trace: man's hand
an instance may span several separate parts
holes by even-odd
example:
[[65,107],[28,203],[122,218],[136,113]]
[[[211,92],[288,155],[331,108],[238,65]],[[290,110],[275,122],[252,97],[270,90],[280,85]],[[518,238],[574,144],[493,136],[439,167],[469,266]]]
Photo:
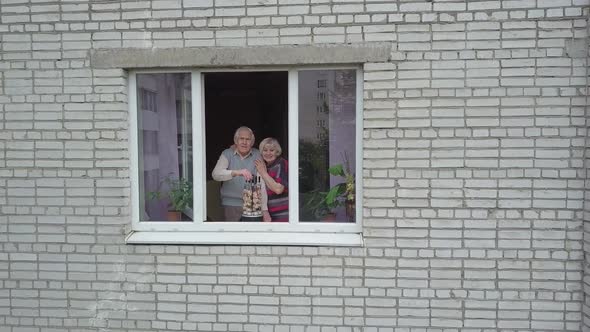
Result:
[[272,220],[272,219],[268,211],[263,211],[263,222],[271,222]]
[[240,170],[236,170],[234,171],[237,177],[238,176],[242,176],[247,180],[249,181],[250,180],[254,177],[248,169],[242,169]]

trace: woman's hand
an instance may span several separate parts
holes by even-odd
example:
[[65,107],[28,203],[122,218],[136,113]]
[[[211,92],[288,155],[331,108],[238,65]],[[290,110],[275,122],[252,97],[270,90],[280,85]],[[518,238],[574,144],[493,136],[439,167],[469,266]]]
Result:
[[266,174],[267,174],[267,170],[265,162],[262,160],[258,159],[253,162],[255,162],[255,166],[257,170],[258,173],[262,176]]
[[267,171],[266,164],[264,161],[265,160],[261,160],[257,159],[259,160],[255,160],[255,164],[258,174],[261,176],[267,187],[269,189],[277,195],[283,193],[283,192],[285,188],[282,184],[278,183],[269,175]]
[[271,222],[272,220],[272,219],[268,211],[263,211],[263,222]]

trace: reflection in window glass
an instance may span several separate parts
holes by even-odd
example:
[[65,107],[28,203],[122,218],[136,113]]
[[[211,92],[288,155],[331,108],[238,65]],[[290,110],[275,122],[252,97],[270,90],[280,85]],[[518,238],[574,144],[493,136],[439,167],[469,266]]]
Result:
[[354,186],[355,174],[356,124],[356,70],[312,70],[314,71],[299,71],[299,176],[300,206],[299,215],[301,221],[323,221],[354,222],[356,200]]
[[192,166],[191,97],[190,74],[183,73],[173,74],[137,74],[138,128],[139,132],[138,149],[140,155],[139,162],[139,180],[141,212],[140,219],[144,221],[192,221]]

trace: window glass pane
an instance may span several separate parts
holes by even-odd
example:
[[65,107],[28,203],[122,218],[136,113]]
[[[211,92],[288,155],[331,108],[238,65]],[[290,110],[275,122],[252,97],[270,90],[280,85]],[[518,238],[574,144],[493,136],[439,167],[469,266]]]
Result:
[[190,74],[186,73],[176,73],[174,74],[137,74],[137,81],[138,128],[139,134],[138,144],[139,158],[140,217],[141,221],[192,221],[192,164],[191,97]]
[[354,222],[355,193],[354,189],[356,148],[356,70],[312,70],[314,71],[299,71],[299,176],[300,206],[299,215],[301,221],[323,221]]

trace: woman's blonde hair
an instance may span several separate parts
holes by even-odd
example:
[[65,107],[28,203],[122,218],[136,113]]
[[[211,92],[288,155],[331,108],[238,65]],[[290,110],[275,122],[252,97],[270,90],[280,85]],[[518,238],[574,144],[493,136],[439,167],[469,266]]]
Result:
[[282,149],[277,139],[270,137],[268,137],[264,139],[260,142],[259,149],[262,153],[263,148],[267,145],[269,145],[274,146],[275,150],[275,153],[277,157],[281,155],[282,151]]

